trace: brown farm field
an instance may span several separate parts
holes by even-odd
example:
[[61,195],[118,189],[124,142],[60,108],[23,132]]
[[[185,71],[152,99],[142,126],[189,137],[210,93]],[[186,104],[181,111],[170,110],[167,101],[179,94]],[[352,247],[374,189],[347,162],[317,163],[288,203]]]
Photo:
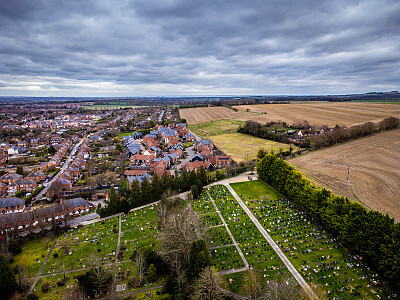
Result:
[[[400,129],[397,129],[328,148],[310,153],[306,155],[289,160],[288,162],[303,172],[304,175],[319,185],[331,189],[334,193],[343,195],[353,200],[361,202],[368,207],[388,214],[396,219],[396,221],[400,221]],[[350,173],[349,180],[347,180],[348,165],[350,164]]]
[[400,105],[394,104],[370,103],[357,102],[313,103],[274,104],[248,105],[234,106],[240,111],[236,112],[225,107],[208,107],[180,109],[180,116],[186,119],[190,125],[223,119],[233,119],[243,121],[251,120],[263,123],[271,121],[284,121],[290,124],[297,122],[302,122],[307,121],[313,125],[322,125],[326,124],[332,127],[337,124],[348,126],[368,121],[377,122],[388,116],[400,117]]
[[251,105],[235,106],[240,111],[244,111],[248,110],[255,113],[268,113],[260,116],[260,120],[266,118],[272,121],[280,120],[290,123],[294,123],[307,121],[313,125],[328,125],[332,127],[338,124],[348,126],[369,121],[378,122],[386,117],[392,116],[396,117],[400,117],[400,105],[394,104],[368,103],[358,102],[332,102],[328,103],[303,103],[281,104],[273,104]]

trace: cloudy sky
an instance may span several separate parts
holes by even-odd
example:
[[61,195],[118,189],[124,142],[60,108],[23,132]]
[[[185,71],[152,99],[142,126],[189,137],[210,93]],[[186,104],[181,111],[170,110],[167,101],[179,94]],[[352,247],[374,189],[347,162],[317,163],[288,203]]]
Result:
[[400,90],[400,0],[357,1],[345,0],[279,0],[245,1],[193,0],[81,1],[0,0],[0,96],[134,96],[201,95],[287,95],[359,93],[373,91]]

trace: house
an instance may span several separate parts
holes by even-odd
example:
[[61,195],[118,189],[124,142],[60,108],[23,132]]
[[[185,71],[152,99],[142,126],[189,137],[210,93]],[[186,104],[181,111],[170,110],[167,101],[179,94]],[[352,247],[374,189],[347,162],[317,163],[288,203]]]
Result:
[[25,178],[33,180],[37,182],[41,182],[45,180],[46,176],[46,174],[44,172],[40,171],[34,171],[32,172]]
[[210,159],[209,161],[217,168],[222,168],[231,166],[232,162],[231,156],[217,156],[215,157]]
[[185,166],[186,170],[189,172],[193,171],[193,169],[196,173],[202,166],[205,170],[212,170],[213,168],[212,164],[210,162],[206,161],[196,161],[194,162],[188,162]]
[[204,161],[205,159],[205,157],[204,156],[200,154],[196,154],[191,160],[191,162],[200,161]]
[[19,179],[21,180],[16,180],[15,183],[18,187],[18,190],[23,190],[27,192],[32,192],[36,189],[37,185],[36,181],[29,179]]
[[4,174],[4,175],[0,177],[0,182],[5,183],[10,183],[16,180],[19,180],[23,178],[23,176],[15,173],[7,173],[9,174]]
[[191,132],[187,133],[187,134],[183,136],[183,140],[186,142],[194,142],[196,139],[195,135]]
[[140,186],[141,184],[144,180],[151,181],[151,177],[152,178],[147,172],[146,174],[139,176],[135,176],[131,177],[128,181],[129,185],[129,188],[131,188],[131,183],[132,185],[133,181],[137,180],[139,183]]
[[135,166],[143,165],[150,166],[151,161],[153,161],[155,157],[155,155],[146,155],[134,154],[130,159],[130,163]]
[[18,190],[18,185],[17,185],[14,180],[13,182],[11,182],[8,186],[8,191],[7,189],[8,195],[9,196],[15,196],[15,195],[19,189]]
[[148,171],[147,169],[135,169],[133,170],[126,170],[124,173],[124,177],[128,179],[128,180],[132,177],[141,176],[145,175]]
[[206,150],[205,150],[200,153],[205,159],[209,159],[213,157],[213,155],[212,151]]
[[206,146],[210,148],[212,151],[214,148],[214,144],[211,139],[207,139],[205,140],[201,140],[195,143],[195,149],[200,152],[204,150],[199,150],[198,147],[201,146]]
[[1,198],[0,201],[0,210],[1,214],[17,213],[22,212],[24,211],[25,207],[25,201],[19,198],[18,198],[12,197],[14,198]]

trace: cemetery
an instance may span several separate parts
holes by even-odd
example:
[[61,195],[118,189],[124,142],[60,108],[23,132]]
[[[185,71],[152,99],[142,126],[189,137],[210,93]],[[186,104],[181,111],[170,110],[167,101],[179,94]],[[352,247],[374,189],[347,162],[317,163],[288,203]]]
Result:
[[[338,239],[328,233],[304,213],[289,200],[281,197],[276,197],[276,193],[267,191],[273,189],[261,181],[251,181],[253,182],[231,183],[232,187],[254,214],[272,238],[278,245],[307,282],[312,285],[317,285],[325,291],[327,297],[334,299],[362,298],[367,299],[386,298],[393,298],[397,296],[380,278],[375,272],[365,265],[361,257],[353,255],[344,248]],[[259,188],[260,183],[264,185],[264,190]]]
[[272,248],[261,234],[257,228],[225,186],[221,185],[217,185],[209,188],[210,195],[214,200],[217,206],[225,220],[234,238],[238,244],[250,267],[255,268],[261,273],[264,278],[269,279],[275,279],[292,277],[291,274]]

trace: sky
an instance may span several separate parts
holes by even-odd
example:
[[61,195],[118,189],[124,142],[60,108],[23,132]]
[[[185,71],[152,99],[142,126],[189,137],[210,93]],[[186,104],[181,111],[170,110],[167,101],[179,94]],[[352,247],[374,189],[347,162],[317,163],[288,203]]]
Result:
[[73,96],[80,97],[111,96],[268,95],[310,95],[341,94],[400,90],[400,0],[355,1],[349,0],[278,0],[242,1],[196,0],[90,1],[57,0],[51,1],[33,0],[0,0],[0,96]]

